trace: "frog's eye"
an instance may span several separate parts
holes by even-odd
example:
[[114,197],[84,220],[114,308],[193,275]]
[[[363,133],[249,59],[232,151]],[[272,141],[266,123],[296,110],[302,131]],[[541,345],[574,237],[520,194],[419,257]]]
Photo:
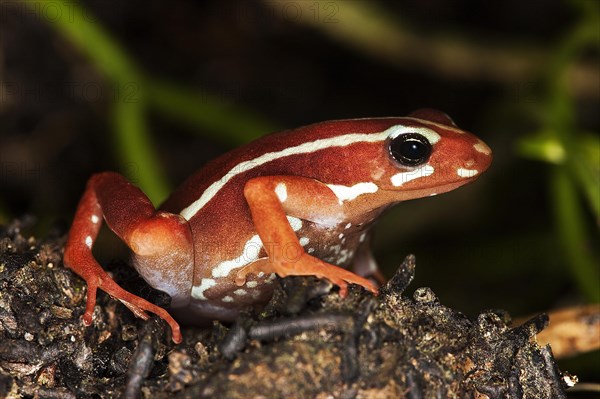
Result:
[[428,161],[432,151],[432,146],[427,138],[420,134],[414,133],[406,133],[393,138],[389,141],[389,151],[393,159],[402,165],[409,166],[418,166]]

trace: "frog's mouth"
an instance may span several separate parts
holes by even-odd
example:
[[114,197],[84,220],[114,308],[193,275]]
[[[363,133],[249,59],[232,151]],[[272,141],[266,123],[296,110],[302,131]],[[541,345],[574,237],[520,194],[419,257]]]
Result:
[[430,191],[429,196],[445,193],[453,190],[466,184],[470,183],[478,178],[478,175],[467,178],[463,178],[454,182],[449,183],[442,185],[433,187],[426,189],[420,191]]
[[435,185],[435,186],[401,190],[388,188],[381,190],[384,192],[396,201],[403,201],[426,197],[446,193],[471,182],[479,176],[474,176],[467,178],[463,178],[459,180],[441,185]]

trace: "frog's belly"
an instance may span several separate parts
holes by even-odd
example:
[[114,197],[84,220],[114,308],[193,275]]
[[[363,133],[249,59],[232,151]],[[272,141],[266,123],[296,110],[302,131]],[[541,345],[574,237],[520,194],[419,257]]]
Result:
[[190,300],[184,305],[180,307],[175,306],[171,308],[172,315],[179,321],[186,324],[201,325],[209,325],[212,320],[233,321],[237,318],[240,310],[248,307],[260,308],[266,304],[272,296],[275,284],[276,274],[259,273],[261,276],[248,276],[246,283],[240,287],[234,282],[235,272],[230,276],[201,280],[200,285],[192,287],[192,294]]
[[[353,262],[357,249],[363,245],[367,237],[367,232],[363,225],[355,225],[349,222],[330,227],[310,222],[305,222],[302,227],[297,233],[300,243],[308,254],[323,260],[328,263],[342,267],[348,268]],[[318,237],[314,240],[310,237]]]
[[[197,303],[193,306],[201,308],[205,302],[210,304],[207,308],[214,306],[218,306],[224,308],[239,308],[268,301],[272,295],[274,282],[276,278],[276,274],[260,272],[256,275],[252,274],[248,275],[244,284],[240,286],[235,283],[236,271],[235,269],[227,275],[222,277],[205,278],[201,280],[199,285],[192,287],[192,302]],[[258,261],[268,261],[265,257]]]
[[[199,269],[203,272],[198,278],[191,290],[191,300],[188,306],[188,310],[193,317],[224,320],[233,320],[237,315],[239,309],[249,306],[263,305],[269,300],[273,292],[273,285],[276,275],[272,273],[262,272],[252,273],[246,276],[246,282],[240,286],[235,283],[237,272],[246,266],[260,262],[269,262],[262,243],[255,232],[246,242],[243,250],[233,251],[236,256],[229,259],[220,259],[215,262]],[[308,221],[292,218],[288,218],[305,252],[332,264],[343,267],[347,267],[352,264],[356,251],[366,239],[366,230],[359,225],[355,226],[350,223],[344,223],[336,226],[328,227]],[[258,266],[254,269],[260,271],[262,267]],[[264,270],[268,270],[267,264]]]

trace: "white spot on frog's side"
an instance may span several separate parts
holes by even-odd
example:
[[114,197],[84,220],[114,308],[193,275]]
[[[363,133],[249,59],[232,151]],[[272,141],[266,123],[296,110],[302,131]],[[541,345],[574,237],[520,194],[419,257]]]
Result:
[[491,149],[482,141],[480,141],[472,146],[477,151],[486,155],[490,155],[491,153]]
[[315,249],[313,248],[309,248],[307,251],[308,254],[310,254],[314,253]]
[[260,278],[262,278],[265,274],[265,273],[261,271],[262,272],[259,272],[257,276]]
[[366,233],[363,232],[360,236],[359,238],[359,242],[361,243],[364,242],[366,237]]
[[275,192],[279,199],[282,203],[286,201],[287,197],[287,188],[285,184],[283,183],[279,183],[275,188]]
[[302,228],[302,220],[296,217],[290,216],[286,216],[286,217],[292,228],[292,230],[296,232]]
[[302,246],[306,246],[310,241],[311,240],[307,237],[301,237],[299,240],[300,245]]
[[192,289],[191,294],[193,298],[200,300],[207,300],[207,299],[204,294],[205,291],[210,288],[215,286],[217,282],[213,279],[206,279],[206,278],[201,280],[201,282],[200,286],[196,286],[192,287]]
[[246,284],[247,287],[252,288],[253,288],[257,287],[258,283],[255,281],[248,281]]
[[212,269],[212,276],[216,278],[228,276],[230,272],[234,269],[240,268],[252,262],[256,261],[263,246],[261,239],[258,235],[254,235],[246,242],[240,256],[234,259],[224,261]]
[[348,223],[345,227],[345,229],[349,229],[352,225],[352,223]]
[[[343,214],[339,213],[340,214],[330,215],[326,216],[322,215],[320,217],[316,217],[313,221],[323,227],[328,227],[330,228],[337,227],[338,224],[343,221]],[[338,198],[338,202],[341,204],[342,203]]]
[[433,166],[427,164],[408,172],[401,172],[396,174],[391,177],[391,182],[394,186],[398,187],[413,180],[429,176],[433,174],[435,170]]
[[234,301],[234,300],[235,299],[230,296],[226,296],[222,298],[222,301],[228,303],[230,303]]
[[342,264],[345,262],[354,255],[354,252],[350,250],[345,249],[340,252],[340,256],[337,260],[337,264]]
[[342,234],[341,232],[338,237],[340,239],[342,239],[344,236],[343,232]]
[[378,191],[378,186],[371,182],[362,182],[351,186],[328,184],[327,186],[331,189],[338,199],[341,204],[344,201],[352,200],[356,198],[361,195],[369,193],[374,193]]
[[89,248],[91,249],[92,248],[93,240],[91,236],[86,236],[85,239],[85,245]]
[[91,217],[91,221],[93,224],[97,224],[99,221],[99,217],[96,215],[92,215]]
[[457,171],[458,176],[465,178],[469,178],[474,176],[478,174],[479,173],[478,170],[470,169],[459,168]]
[[239,296],[242,296],[247,295],[247,291],[243,289],[238,289],[234,291],[234,295],[235,294]]

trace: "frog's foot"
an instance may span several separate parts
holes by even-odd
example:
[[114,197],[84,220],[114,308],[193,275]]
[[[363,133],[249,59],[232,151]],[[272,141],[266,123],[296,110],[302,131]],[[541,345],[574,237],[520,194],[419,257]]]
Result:
[[[166,310],[153,304],[148,301],[129,292],[118,285],[100,266],[93,258],[87,258],[83,255],[79,260],[78,265],[86,264],[85,268],[80,266],[80,273],[85,280],[88,287],[86,308],[82,318],[85,325],[89,327],[92,323],[94,309],[96,302],[97,289],[99,288],[120,301],[126,306],[138,317],[147,320],[149,317],[146,312],[150,312],[155,314],[167,322],[172,330],[172,338],[175,343],[180,343],[182,339],[179,325]],[[69,263],[70,257],[67,253],[67,260],[65,263]]]
[[340,267],[332,265],[310,255],[304,253],[296,260],[279,262],[268,259],[262,259],[246,266],[239,270],[236,276],[236,284],[241,286],[245,283],[247,274],[270,273],[276,273],[279,277],[294,276],[313,276],[326,279],[340,288],[339,292],[341,297],[346,297],[348,284],[357,284],[377,295],[378,290],[375,284],[369,280]]

